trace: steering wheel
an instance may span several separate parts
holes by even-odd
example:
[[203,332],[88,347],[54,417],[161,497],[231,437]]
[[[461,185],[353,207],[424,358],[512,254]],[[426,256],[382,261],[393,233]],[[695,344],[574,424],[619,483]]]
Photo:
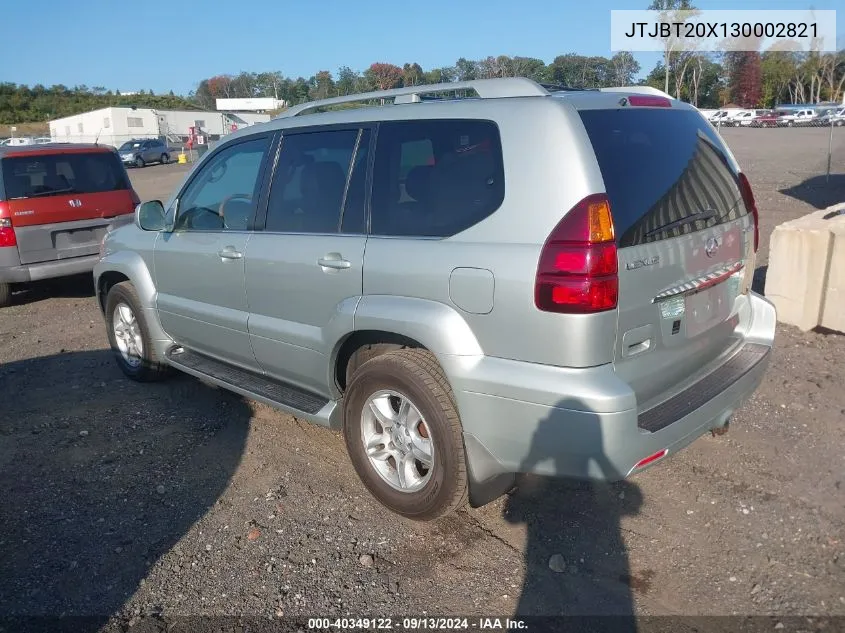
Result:
[[239,199],[251,203],[252,201],[252,195],[243,193],[237,193],[228,196],[222,200],[218,208],[218,214],[222,221],[225,228],[230,228],[226,223],[224,208],[226,204],[233,200]]

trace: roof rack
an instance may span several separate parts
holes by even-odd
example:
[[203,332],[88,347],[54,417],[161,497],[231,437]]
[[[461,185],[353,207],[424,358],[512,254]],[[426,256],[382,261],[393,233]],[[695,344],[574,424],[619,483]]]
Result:
[[481,99],[512,97],[548,96],[549,92],[541,85],[527,78],[515,77],[464,81],[407,87],[349,95],[308,102],[294,106],[282,113],[277,118],[293,117],[310,110],[327,106],[378,99],[394,98],[394,104],[421,102],[420,95],[461,90],[474,90]]

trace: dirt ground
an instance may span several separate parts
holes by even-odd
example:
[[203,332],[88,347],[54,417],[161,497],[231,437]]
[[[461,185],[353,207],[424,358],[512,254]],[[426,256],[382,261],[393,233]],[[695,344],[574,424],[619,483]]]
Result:
[[[374,502],[353,473],[340,436],[181,375],[162,384],[140,385],[124,379],[111,356],[88,276],[36,285],[0,312],[0,615],[93,615],[92,631],[103,625],[122,631],[146,615],[239,615],[269,617],[304,615],[394,615],[631,614],[646,615],[845,614],[845,337],[779,327],[773,360],[762,387],[737,414],[726,437],[703,438],[665,462],[615,487],[530,480],[516,494],[430,525],[410,524]],[[816,178],[827,139],[816,130],[737,130],[722,132],[748,173],[757,196],[763,223],[759,283],[763,282],[769,234],[776,224],[824,204],[845,200],[845,137],[835,178],[824,186]],[[164,198],[184,175],[185,167],[169,165],[129,172],[142,198]]]

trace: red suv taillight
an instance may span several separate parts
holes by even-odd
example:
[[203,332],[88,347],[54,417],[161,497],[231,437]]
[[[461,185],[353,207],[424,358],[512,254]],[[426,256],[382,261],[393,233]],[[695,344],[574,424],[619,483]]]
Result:
[[740,190],[744,204],[751,213],[754,221],[754,252],[756,253],[758,249],[759,239],[759,214],[750,184],[745,174],[740,172],[739,177],[739,184]]
[[560,221],[546,241],[540,255],[535,283],[535,305],[539,310],[561,313],[592,313],[615,309],[617,305],[618,291],[618,277],[617,254],[613,223],[610,207],[606,194],[594,194],[583,199]]
[[0,202],[0,247],[12,247],[17,245],[15,232],[12,226],[10,217],[8,217],[9,213],[9,207],[4,203]]

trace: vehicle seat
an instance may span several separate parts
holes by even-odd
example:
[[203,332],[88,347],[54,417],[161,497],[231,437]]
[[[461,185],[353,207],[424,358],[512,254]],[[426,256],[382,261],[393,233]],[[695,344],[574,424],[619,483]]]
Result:
[[436,210],[429,224],[436,233],[452,233],[451,227],[470,226],[489,213],[490,205],[500,196],[503,185],[500,181],[496,162],[491,152],[483,151],[476,151],[466,154],[455,153],[445,156],[433,169],[431,176],[431,207]]
[[298,230],[309,233],[338,233],[340,210],[346,182],[344,170],[338,163],[330,161],[322,161],[304,165],[301,177],[301,190],[303,202],[303,214],[300,220]]

